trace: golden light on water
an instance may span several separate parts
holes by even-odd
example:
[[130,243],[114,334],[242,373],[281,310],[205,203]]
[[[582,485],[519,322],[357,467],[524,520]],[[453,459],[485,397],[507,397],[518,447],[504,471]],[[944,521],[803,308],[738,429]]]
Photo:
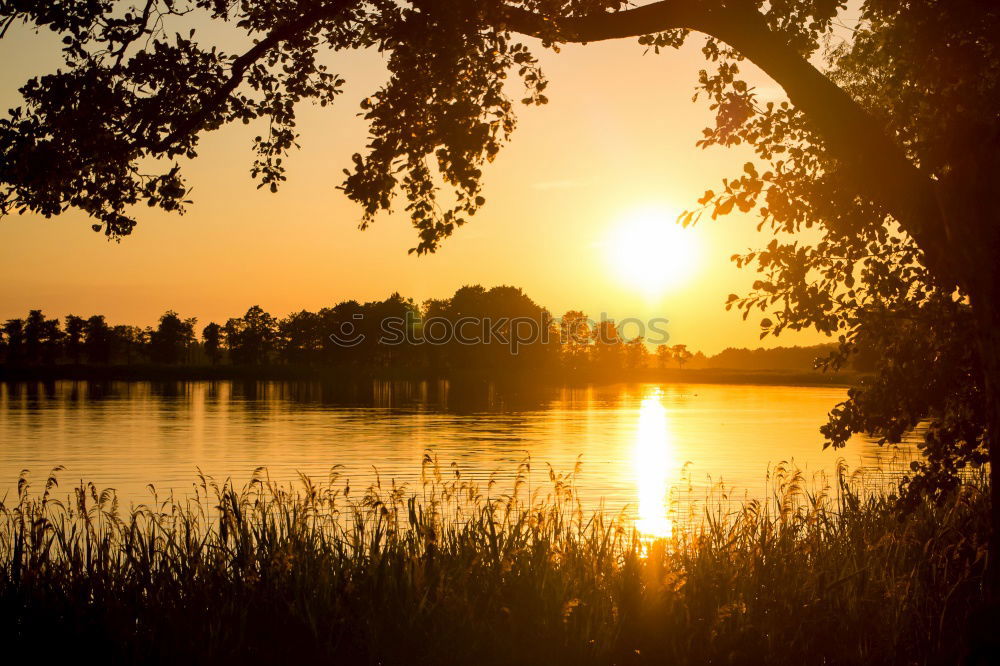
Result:
[[620,278],[630,286],[639,289],[649,297],[656,297],[688,281],[698,272],[701,252],[699,238],[695,229],[691,227],[685,228],[676,223],[676,215],[665,209],[657,208],[642,208],[625,215],[615,226],[611,233],[609,258]]
[[636,527],[644,537],[669,537],[672,533],[672,522],[668,516],[669,509],[668,502],[670,485],[674,472],[678,469],[672,436],[667,412],[662,403],[662,392],[656,388],[643,398],[639,412],[639,419],[635,447],[634,468],[638,494],[638,505]]

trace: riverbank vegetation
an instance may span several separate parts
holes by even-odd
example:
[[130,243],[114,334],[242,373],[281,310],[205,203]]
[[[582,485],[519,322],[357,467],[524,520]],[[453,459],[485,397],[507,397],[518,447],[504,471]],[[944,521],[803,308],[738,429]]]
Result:
[[353,490],[334,472],[322,483],[304,478],[295,488],[270,483],[263,469],[242,489],[200,477],[190,498],[158,497],[126,511],[111,492],[81,484],[66,502],[54,476],[35,489],[23,478],[0,510],[0,631],[8,657],[46,655],[51,661],[99,658],[105,663],[140,663],[567,664],[719,663],[724,664],[950,664],[989,650],[975,627],[982,622],[989,511],[981,473],[936,502],[923,501],[900,514],[892,491],[844,474],[830,487],[810,487],[797,472],[778,469],[766,500],[732,503],[722,488],[682,518],[668,538],[646,539],[633,530],[626,515],[584,512],[574,490],[574,476],[550,472],[548,484],[530,486],[527,462],[509,476],[473,481],[426,458],[422,486],[406,490],[385,482]]

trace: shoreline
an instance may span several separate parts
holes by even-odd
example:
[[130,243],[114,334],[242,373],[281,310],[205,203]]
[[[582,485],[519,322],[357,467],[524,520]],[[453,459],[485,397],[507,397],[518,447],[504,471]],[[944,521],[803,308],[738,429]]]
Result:
[[719,368],[697,369],[653,369],[625,372],[613,378],[604,373],[540,373],[536,375],[506,376],[486,376],[458,373],[437,376],[413,371],[362,372],[332,368],[315,368],[292,366],[165,366],[137,364],[133,365],[95,366],[62,365],[27,367],[0,367],[0,382],[99,381],[155,382],[162,381],[294,381],[354,383],[376,381],[434,381],[443,380],[473,383],[492,383],[517,387],[529,383],[545,387],[631,383],[663,383],[751,385],[848,388],[857,385],[866,375],[854,372],[826,373],[804,370],[748,370]]

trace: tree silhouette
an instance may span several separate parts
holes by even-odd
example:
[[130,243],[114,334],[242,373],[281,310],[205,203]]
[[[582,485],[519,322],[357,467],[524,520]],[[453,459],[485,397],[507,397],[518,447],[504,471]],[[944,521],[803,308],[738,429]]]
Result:
[[13,365],[23,363],[25,355],[24,321],[20,319],[9,319],[4,323],[3,332],[5,347],[5,355],[7,363]]
[[401,363],[406,356],[407,344],[384,345],[382,325],[388,318],[405,321],[415,307],[412,302],[403,298],[398,292],[383,301],[366,302],[362,306],[355,303],[348,306],[348,311],[341,312],[342,321],[347,327],[344,331],[353,330],[355,335],[361,336],[359,344],[349,348],[356,353],[354,361],[355,366],[359,364],[368,369],[388,368]]
[[690,361],[693,355],[687,348],[687,346],[683,344],[672,345],[670,349],[671,358],[681,369]]
[[656,355],[658,364],[661,369],[666,369],[672,360],[672,347],[666,344],[659,344],[656,349]]
[[357,335],[364,335],[364,332],[359,330],[359,324],[363,319],[364,315],[362,306],[356,301],[350,300],[338,304],[331,308],[325,308],[319,312],[323,322],[324,337],[321,342],[324,360],[331,365],[337,367],[347,367],[355,365],[359,357],[354,353],[355,346],[347,346],[339,341],[344,340],[349,342],[355,340]]
[[31,310],[23,326],[23,359],[28,363],[38,363],[41,358],[41,349],[43,344],[45,319],[41,310]]
[[589,319],[586,314],[578,310],[566,311],[560,321],[560,333],[563,350],[564,366],[570,370],[578,370],[584,367],[589,361],[590,348],[592,340]]
[[159,318],[158,328],[150,334],[149,351],[150,357],[153,362],[165,364],[174,364],[187,359],[189,349],[195,342],[194,326],[197,320],[193,318],[182,320],[175,311],[170,310]]
[[103,315],[94,315],[87,319],[84,326],[84,336],[83,349],[87,361],[92,364],[107,364],[111,362],[113,349],[113,335]]
[[222,360],[222,327],[214,321],[205,326],[202,332],[202,337],[204,344],[204,352],[212,365],[216,365]]
[[76,364],[80,362],[83,351],[83,342],[86,321],[80,317],[73,315],[67,315],[65,318],[65,348],[66,354],[71,363]]
[[644,341],[643,337],[637,337],[630,340],[625,343],[625,369],[632,371],[642,370],[648,366],[649,358],[649,354]]
[[58,319],[46,319],[41,310],[31,310],[27,318],[24,322],[23,333],[23,361],[32,364],[52,364],[60,354],[63,335]]
[[591,334],[593,342],[591,350],[593,364],[597,371],[606,374],[611,374],[621,370],[624,353],[624,342],[620,334],[619,328],[613,320],[602,320],[594,323]]
[[144,330],[136,326],[128,325],[116,325],[111,328],[111,336],[112,358],[116,357],[127,366],[146,355],[152,358],[154,354],[151,343],[155,332],[148,329]]
[[223,330],[229,352],[234,363],[246,365],[260,365],[268,363],[277,339],[277,320],[256,304],[250,308],[243,317],[228,320]]
[[[47,319],[41,310],[31,310],[25,319],[10,319],[0,331],[0,351],[6,364],[23,370],[43,364],[128,365],[147,359],[152,365],[185,365],[193,371],[203,358],[215,366],[223,361],[225,344],[233,366],[259,366],[277,363],[309,370],[330,369],[360,376],[382,375],[397,370],[421,376],[457,376],[490,379],[520,378],[541,381],[558,377],[560,370],[568,376],[598,374],[618,380],[648,367],[648,354],[642,337],[625,340],[613,320],[593,325],[582,311],[568,311],[559,323],[519,288],[504,285],[487,289],[477,284],[459,288],[450,298],[430,300],[419,308],[413,300],[394,293],[384,300],[367,302],[346,301],[317,312],[297,311],[279,321],[256,305],[241,317],[229,319],[225,327],[211,322],[201,330],[203,357],[196,355],[195,318],[184,319],[171,310],[160,316],[156,328],[109,323],[102,314],[85,319],[68,314],[65,334],[58,319]],[[156,377],[156,368],[145,369]]]
[[317,314],[303,310],[292,314],[278,322],[278,343],[280,356],[286,363],[302,365],[310,365],[317,359],[318,353],[321,348],[322,330],[322,318]]

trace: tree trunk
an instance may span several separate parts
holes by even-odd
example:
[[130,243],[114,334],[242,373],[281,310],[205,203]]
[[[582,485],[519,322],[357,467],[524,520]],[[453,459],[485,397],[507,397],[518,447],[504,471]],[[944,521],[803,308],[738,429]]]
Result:
[[[1000,510],[1000,423],[1000,275],[994,275],[993,284],[981,284],[981,289],[972,294],[972,304],[976,322],[976,339],[982,365],[986,406],[986,436],[989,453],[990,473],[991,523],[989,572],[989,589],[994,601],[1000,602]],[[997,271],[983,268],[991,274]]]
[[975,336],[982,367],[985,398],[985,430],[990,468],[990,535],[985,585],[986,603],[969,618],[968,635],[969,645],[963,663],[972,664],[992,664],[1000,647],[996,628],[1000,625],[1000,299],[1000,272],[991,264],[979,264],[980,272],[992,279],[981,279],[970,297],[975,319]]
[[1000,606],[1000,213],[996,208],[993,193],[1000,171],[1000,133],[977,132],[970,128],[963,151],[967,158],[955,164],[951,173],[939,182],[938,193],[943,216],[947,221],[950,244],[948,251],[953,269],[963,290],[968,294],[974,318],[976,344],[981,366],[985,405],[985,436],[990,468],[990,534],[987,579],[988,591],[994,615]]

